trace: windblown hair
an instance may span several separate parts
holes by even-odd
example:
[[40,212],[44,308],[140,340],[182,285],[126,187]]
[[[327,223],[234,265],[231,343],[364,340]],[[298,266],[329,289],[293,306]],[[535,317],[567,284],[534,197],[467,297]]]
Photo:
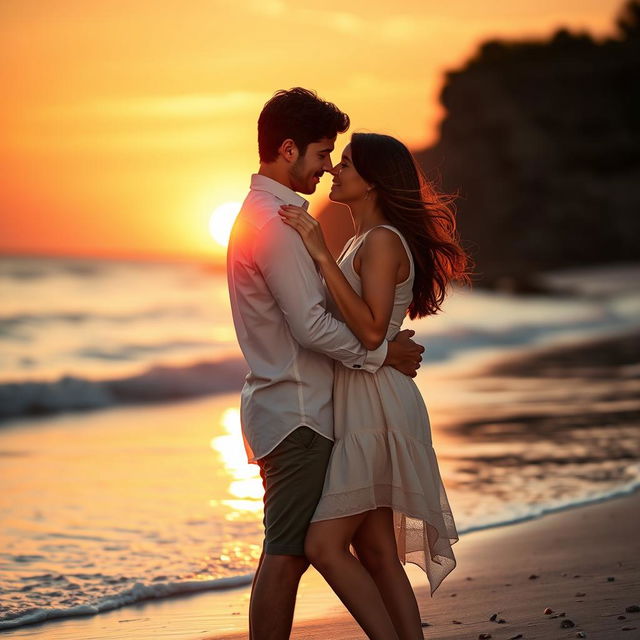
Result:
[[287,90],[280,90],[264,105],[258,120],[258,149],[261,162],[274,162],[278,156],[278,149],[285,139],[290,138],[295,142],[301,156],[305,154],[309,144],[320,140],[325,137],[332,138],[348,129],[351,123],[348,115],[339,110],[335,104],[321,100],[314,91],[298,87]]
[[351,154],[355,169],[364,180],[375,187],[377,203],[386,219],[402,233],[410,248],[414,262],[415,276],[413,287],[413,299],[408,309],[409,317],[413,319],[436,314],[441,308],[451,282],[457,280],[471,285],[470,274],[467,270],[472,260],[461,246],[456,231],[455,211],[453,205],[454,197],[439,193],[428,180],[410,152],[404,144],[391,136],[372,133],[353,133],[351,139]]

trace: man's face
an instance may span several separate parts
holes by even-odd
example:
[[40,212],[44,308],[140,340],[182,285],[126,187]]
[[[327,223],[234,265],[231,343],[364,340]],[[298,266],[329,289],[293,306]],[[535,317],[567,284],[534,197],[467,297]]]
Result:
[[335,141],[337,136],[331,138],[323,138],[319,141],[310,143],[307,148],[304,156],[299,156],[291,167],[290,172],[291,188],[298,193],[310,194],[314,193],[322,175],[325,171],[331,173],[333,169],[330,155],[334,148]]

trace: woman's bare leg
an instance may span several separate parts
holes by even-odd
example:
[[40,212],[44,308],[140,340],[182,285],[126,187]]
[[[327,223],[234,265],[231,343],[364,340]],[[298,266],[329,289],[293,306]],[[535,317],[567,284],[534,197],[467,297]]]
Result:
[[370,574],[375,582],[394,625],[399,640],[422,640],[423,636],[418,605],[411,585],[404,568],[398,557],[394,531],[392,508],[381,507],[367,512],[367,517],[357,530],[352,543],[360,561]]
[[366,517],[366,513],[346,517],[310,523],[305,542],[305,553],[308,559],[323,576],[371,640],[399,640],[378,588],[372,577],[359,561],[349,550],[349,546],[356,530]]

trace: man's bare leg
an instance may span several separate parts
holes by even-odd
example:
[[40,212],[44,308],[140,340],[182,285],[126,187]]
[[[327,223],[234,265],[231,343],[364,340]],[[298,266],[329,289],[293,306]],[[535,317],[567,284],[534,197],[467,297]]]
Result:
[[249,615],[250,636],[251,640],[288,640],[291,632],[295,604],[298,586],[301,577],[309,566],[308,560],[303,556],[281,555],[264,554],[259,565],[259,569],[255,576],[251,595]]
[[[265,554],[263,547],[259,560],[252,582],[251,592],[249,606],[249,613],[251,610],[255,588],[255,587],[263,561]],[[251,618],[249,614],[249,640],[253,640],[253,633],[251,627]]]

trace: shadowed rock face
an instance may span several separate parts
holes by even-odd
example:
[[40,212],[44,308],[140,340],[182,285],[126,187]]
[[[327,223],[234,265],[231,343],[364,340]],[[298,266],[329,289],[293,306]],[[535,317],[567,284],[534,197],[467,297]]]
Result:
[[[640,81],[640,2],[628,2],[618,23],[620,38],[597,43],[588,35],[559,30],[547,41],[485,42],[463,68],[448,72],[440,100],[446,110],[437,144],[415,154],[428,177],[449,193],[459,192],[457,222],[464,246],[476,261],[476,284],[492,286],[509,277],[521,283],[542,269],[640,259]],[[331,205],[322,215],[328,228],[330,246],[338,248],[351,233],[348,209]],[[335,219],[341,218],[342,232]]]
[[640,73],[640,40],[594,42],[590,37],[559,31],[549,42],[505,44],[498,42],[486,43],[464,69],[449,73],[441,98],[447,112],[438,143],[418,156],[427,173],[441,172],[444,190],[461,190],[458,221],[460,230],[488,282],[503,274],[519,276],[541,269],[639,258],[636,238],[640,229],[640,92],[634,78]]

